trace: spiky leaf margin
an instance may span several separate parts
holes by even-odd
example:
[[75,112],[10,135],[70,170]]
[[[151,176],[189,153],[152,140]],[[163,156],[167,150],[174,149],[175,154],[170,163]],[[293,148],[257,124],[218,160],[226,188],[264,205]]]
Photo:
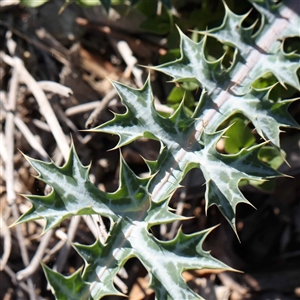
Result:
[[120,164],[120,182],[118,190],[113,193],[106,193],[99,190],[89,181],[89,167],[82,166],[72,145],[68,160],[63,167],[58,167],[52,162],[48,163],[25,157],[39,174],[37,178],[43,181],[52,187],[52,192],[46,196],[25,196],[32,204],[32,208],[19,218],[16,224],[43,218],[46,222],[44,232],[58,225],[65,219],[71,216],[97,214],[110,219],[111,225],[108,236],[104,244],[97,240],[93,245],[72,244],[85,263],[84,267],[70,276],[64,276],[53,271],[47,267],[43,267],[56,299],[99,299],[108,295],[122,295],[114,288],[113,279],[129,259],[133,257],[138,258],[148,271],[151,279],[150,283],[157,295],[165,295],[169,298],[176,299],[176,295],[182,295],[183,299],[203,299],[189,288],[182,277],[182,271],[198,269],[233,270],[213,257],[202,249],[203,242],[210,230],[187,235],[180,231],[174,239],[167,242],[163,242],[154,237],[150,232],[152,226],[185,219],[169,211],[168,205],[171,195],[155,203],[148,191],[148,186],[154,175],[143,179],[136,176],[121,157]]

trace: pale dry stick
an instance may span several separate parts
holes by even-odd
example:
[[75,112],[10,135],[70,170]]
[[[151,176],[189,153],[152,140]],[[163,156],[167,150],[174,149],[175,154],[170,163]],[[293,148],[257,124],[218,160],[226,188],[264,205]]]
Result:
[[220,273],[216,276],[218,276],[223,285],[236,292],[240,295],[243,296],[248,292],[248,289],[242,286],[230,277],[228,274],[224,273]]
[[125,268],[123,267],[119,270],[118,274],[121,278],[126,279],[130,278],[129,277],[129,276]]
[[84,145],[90,142],[93,138],[94,137],[90,134],[89,134],[85,136],[81,139],[82,144]]
[[54,151],[53,150],[53,154],[52,156],[55,163],[55,165],[62,165],[64,160],[64,158],[59,148],[58,147],[57,145]]
[[[178,215],[182,215],[183,210],[186,197],[186,192],[187,188],[188,187],[184,186],[182,191],[180,192],[179,201],[178,201],[176,210],[175,214]],[[179,226],[180,226],[180,220],[177,220],[172,223],[170,231],[166,234],[167,239],[172,239],[177,234]],[[190,174],[189,172],[188,174]]]
[[66,242],[68,238],[67,234],[63,231],[62,230],[58,230],[55,232],[55,236],[65,242]]
[[[45,118],[50,128],[58,146],[60,149],[65,160],[67,161],[68,157],[69,150],[69,146],[66,138],[62,130],[53,110],[45,94],[39,85],[35,80],[30,74],[24,66],[22,62],[19,58],[15,58],[19,66],[19,72],[20,78],[27,86],[34,96],[39,105],[41,113]],[[13,67],[16,64],[9,55],[3,54],[3,61]]]
[[36,127],[47,132],[51,132],[51,130],[48,124],[38,119],[33,119],[32,122]]
[[160,16],[161,16],[162,12],[162,2],[158,2],[157,7],[157,15]]
[[125,78],[129,78],[131,74],[131,72],[134,76],[136,85],[139,87],[137,88],[142,88],[144,84],[143,85],[142,75],[143,71],[140,69],[136,67],[137,61],[138,60],[134,57],[132,52],[127,42],[123,41],[119,41],[118,43],[117,41],[117,49],[127,65],[127,68],[124,73]]
[[6,150],[7,157],[6,164],[6,179],[7,201],[9,205],[15,204],[16,195],[14,189],[14,165],[13,161],[14,151],[14,113],[16,106],[16,97],[18,86],[19,69],[19,65],[18,60],[14,58],[15,66],[13,69],[8,96],[8,100],[6,120],[5,132]]
[[124,76],[125,78],[129,78],[135,65],[138,62],[136,58],[134,57],[132,52],[128,44],[124,40],[120,40],[122,41],[117,42],[117,47],[118,51],[122,57],[125,62],[127,66],[127,67],[124,72]]
[[58,257],[56,262],[54,266],[53,265],[53,270],[58,271],[56,272],[61,272],[63,268],[66,261],[66,259],[71,248],[71,244],[70,244],[74,239],[78,226],[80,222],[80,216],[75,216],[71,219],[68,231],[67,238],[68,243],[65,243],[64,247],[61,250]]
[[65,244],[66,241],[64,240],[60,240],[43,258],[41,261],[45,264],[49,262],[53,255],[57,253]]
[[86,112],[88,112],[97,108],[101,103],[101,101],[94,101],[92,102],[91,102],[74,106],[66,109],[65,112],[66,116],[70,117],[71,116],[78,114],[82,114]]
[[[47,160],[48,156],[47,152],[44,149],[41,144],[39,140],[35,137],[27,126],[22,119],[21,119],[16,115],[14,115],[14,122],[24,137],[33,149],[37,151],[44,160]],[[0,101],[5,112],[6,114],[7,109],[5,103],[3,103],[0,99]]]
[[[0,175],[4,183],[6,180],[6,171],[4,167],[5,163],[7,160],[8,154],[7,156],[7,151],[5,141],[5,136],[3,132],[0,132],[0,149],[1,165],[2,169],[0,169]],[[20,183],[20,180],[15,180],[19,178],[15,177],[18,175],[16,171],[14,171],[14,180],[15,178],[14,186],[14,190],[19,192],[24,190],[24,186]],[[3,213],[2,217],[7,221],[11,214],[11,211],[10,206],[7,206],[7,208]]]
[[100,226],[100,230],[102,234],[105,238],[106,240],[108,236],[108,233],[106,229],[105,225],[103,221],[103,218],[99,215],[98,214]]
[[71,119],[67,117],[65,113],[60,106],[55,103],[54,104],[54,108],[56,111],[57,116],[69,127],[78,140],[79,141],[83,144],[86,142],[79,132],[78,129]]
[[[36,271],[39,266],[39,263],[43,256],[54,230],[50,230],[42,239],[35,256],[27,266],[27,267],[19,272],[17,276],[17,280],[22,280],[27,278]],[[58,127],[60,131],[61,129],[58,122],[48,101],[44,93],[40,90],[35,96],[40,106],[41,111],[44,105],[50,107],[54,117],[47,120],[46,114],[45,116],[46,111],[44,111],[44,115],[53,134],[55,137],[55,131]],[[27,84],[28,88],[32,87],[31,88],[32,93],[35,94],[32,89],[37,85],[41,85],[43,89],[48,89],[52,88],[52,90],[61,93],[66,96],[70,96],[71,90],[58,84],[54,85],[49,84],[49,82],[40,84],[36,83],[32,77],[32,81],[27,79]],[[64,149],[65,150],[61,149],[63,156],[67,161],[68,146],[68,142],[65,142]],[[59,141],[62,141],[64,144],[65,138],[63,134],[56,138],[59,147]],[[27,71],[24,67],[23,70],[26,74]],[[28,128],[27,133],[29,133],[32,135]],[[18,122],[20,126],[22,122]],[[47,158],[47,152],[45,156]],[[51,125],[54,123],[55,126]],[[23,129],[25,128],[23,125]],[[67,152],[63,152],[63,151],[67,151]]]
[[[3,132],[1,130],[0,133],[0,156],[3,160],[3,162],[6,162],[7,160],[7,152],[5,142],[5,136]],[[0,175],[3,177],[3,174],[2,171]]]
[[25,292],[29,293],[29,290],[27,286],[24,282],[19,282],[17,281],[15,272],[7,265],[4,266],[4,271],[10,276],[11,280],[14,285],[19,285]]
[[39,267],[44,254],[50,240],[53,234],[53,230],[49,230],[43,237],[35,254],[26,268],[18,272],[16,275],[17,280],[21,281],[26,279],[34,273]]
[[39,81],[38,84],[41,88],[44,91],[49,92],[66,97],[73,95],[73,91],[69,88],[59,83],[51,81]]
[[101,224],[99,227],[98,221],[102,221],[103,224],[103,222],[102,217],[98,215],[91,215],[91,218],[97,231],[97,239],[99,239],[102,244],[105,244],[107,237],[108,236],[106,230],[103,231],[101,227]]
[[0,271],[4,271],[3,270],[9,258],[11,250],[11,236],[10,231],[7,226],[6,222],[3,218],[1,214],[0,215],[0,236],[2,237],[3,241],[3,253],[1,258],[0,259]]
[[108,105],[110,101],[114,99],[117,95],[117,91],[114,89],[112,89],[102,100],[100,103],[100,104],[91,114],[87,120],[85,124],[86,129],[87,128],[91,128],[94,127],[97,123],[101,114]]
[[53,56],[60,62],[64,65],[69,66],[70,64],[67,58],[61,53],[55,49],[47,46],[36,40],[31,39],[31,38],[24,34],[22,32],[15,29],[11,26],[1,20],[0,21],[0,25],[7,27],[14,34],[20,37],[29,43],[40,49],[41,49],[46,52],[51,54]]
[[12,33],[9,29],[6,33],[6,46],[11,56],[14,56],[17,45],[15,41],[12,38]]
[[42,146],[39,140],[33,134],[27,126],[23,121],[22,119],[17,116],[16,115],[14,120],[16,125],[24,137],[33,149],[38,152],[42,159],[47,161],[49,156],[43,147]]
[[128,288],[126,284],[117,276],[114,276],[113,280],[114,284],[118,286],[122,293],[125,294],[128,292]]
[[172,115],[174,113],[174,109],[170,107],[169,107],[166,105],[160,103],[159,100],[155,99],[154,104],[156,111],[166,113]]
[[93,217],[92,219],[92,215],[84,215],[83,218],[85,222],[91,231],[91,232],[95,238],[96,239],[98,239],[99,238],[101,242],[102,242],[100,238],[100,235],[99,226],[97,226],[96,222],[95,224]]
[[[101,101],[94,101],[92,102],[86,103],[71,107],[65,110],[65,113],[67,117],[73,116],[77,114],[82,114],[86,112],[88,112],[95,109],[100,105],[101,105]],[[174,109],[160,103],[158,99],[155,99],[154,103],[156,111],[160,112],[172,114],[174,113]],[[109,102],[108,107],[115,105],[118,99],[114,99]],[[45,124],[44,122],[43,125]]]
[[95,216],[95,214],[93,217],[95,222],[97,223],[99,220],[100,227],[99,225],[100,235],[103,241],[104,244],[106,240],[108,236],[108,235],[105,225],[103,221],[103,218],[99,215]]
[[[7,154],[6,167],[6,181],[7,203],[11,206],[13,218],[16,220],[19,218],[19,214],[18,209],[16,203],[16,196],[14,188],[14,146],[14,113],[16,106],[16,97],[19,81],[19,74],[21,66],[21,62],[19,58],[15,57],[11,58],[13,63],[13,69],[9,91],[8,96],[8,112],[6,117],[6,121],[5,134]],[[18,243],[20,248],[21,254],[22,259],[25,266],[29,265],[29,258],[23,235],[20,226],[16,226],[16,232]],[[31,278],[28,278],[27,282],[29,289],[29,296],[31,300],[35,300],[35,292],[33,283]]]
[[[10,275],[11,280],[14,285],[18,285],[22,290],[28,293],[29,293],[29,290],[27,286],[24,282],[18,282],[16,278],[16,275],[12,269],[7,265],[4,268],[4,270],[9,277]],[[35,295],[35,296],[34,300],[44,300],[46,299],[40,296]]]
[[69,50],[66,48],[56,39],[44,28],[40,28],[36,30],[35,29],[36,36],[50,48],[48,49],[53,49],[59,53],[64,57],[67,59],[69,58]]
[[[64,158],[67,161],[69,149],[68,143],[63,133],[55,115],[49,102],[46,96],[38,83],[31,76],[22,64],[21,60],[15,59],[20,66],[19,71],[23,80],[32,92],[36,99],[40,107],[41,112],[44,116],[61,151]],[[19,272],[18,277],[20,279],[26,278],[34,272],[39,266],[39,262],[43,255],[52,234],[50,230],[49,234],[45,235],[41,242],[34,260],[25,264],[28,267]],[[9,56],[5,55],[4,57],[4,61],[9,64],[11,61]],[[69,90],[65,90],[62,92],[69,95],[70,91]],[[58,85],[55,85],[56,89],[58,89]],[[13,61],[13,65],[17,64]]]
[[[251,54],[246,59],[245,65],[242,66],[240,70],[232,79],[232,85],[225,90],[223,90],[215,100],[215,106],[220,107],[233,96],[229,90],[235,86],[234,82],[241,84],[247,77],[249,70],[253,69],[257,64],[259,64],[262,57],[262,53],[256,49],[263,49],[266,51],[272,46],[277,39],[279,34],[287,27],[290,22],[296,24],[297,14],[299,14],[300,6],[297,6],[298,1],[292,1],[292,0],[287,3],[291,7],[285,6],[281,13],[281,18],[276,19],[273,25],[259,40],[257,44],[257,48],[252,50]],[[204,116],[202,120],[198,125],[195,131],[194,136],[190,139],[198,140],[203,131],[205,127],[218,111],[213,108],[206,111]],[[160,191],[164,191],[163,187],[168,181],[174,169],[173,167],[170,167],[169,171],[167,171],[165,176],[161,180],[155,187],[152,192],[152,196],[154,199],[159,196]],[[175,158],[175,163],[174,165],[183,160],[187,150],[181,149],[178,154]]]

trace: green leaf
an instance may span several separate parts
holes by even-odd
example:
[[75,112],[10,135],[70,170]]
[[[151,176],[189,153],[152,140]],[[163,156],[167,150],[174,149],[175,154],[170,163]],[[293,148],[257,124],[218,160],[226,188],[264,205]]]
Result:
[[[184,143],[185,135],[181,137],[177,135],[178,132],[187,131],[193,129],[192,124],[195,120],[187,118],[181,106],[177,111],[172,118],[163,118],[154,108],[152,91],[148,79],[143,88],[139,90],[134,89],[116,82],[113,83],[128,111],[124,115],[115,114],[114,119],[93,129],[92,131],[104,132],[119,135],[120,139],[116,147],[121,147],[139,138],[144,137],[160,140],[166,145],[173,147],[178,143]],[[144,115],[146,111],[148,115]]]
[[[238,93],[247,92],[253,82],[266,73],[271,72],[284,87],[286,83],[300,90],[300,83],[297,75],[297,71],[299,67],[299,55],[292,53],[284,53],[282,39],[286,38],[286,34],[299,36],[299,21],[295,14],[288,22],[283,22],[279,30],[271,28],[274,23],[267,23],[263,17],[262,24],[258,32],[253,35],[254,24],[248,28],[242,27],[242,23],[247,16],[247,14],[239,16],[235,14],[225,5],[225,16],[221,26],[202,33],[211,36],[215,38],[224,44],[234,47],[237,51],[237,55],[233,64],[235,66],[230,73],[231,78],[235,78],[241,73],[240,68],[244,65],[248,67],[247,78],[243,78],[243,84],[239,84]],[[261,10],[262,13],[267,13],[267,17],[273,21],[278,18],[283,9],[287,10],[287,7],[282,6],[278,6],[276,10],[272,11]]]
[[206,146],[202,151],[198,153],[200,166],[206,180],[206,193],[205,197],[206,201],[206,209],[212,205],[216,205],[235,231],[235,217],[236,207],[238,203],[249,203],[245,198],[239,189],[239,182],[244,179],[253,180],[260,182],[264,178],[276,176],[280,174],[264,164],[258,159],[258,155],[261,145],[254,146],[248,149],[242,149],[238,154],[225,155],[218,153],[215,147],[217,142],[223,134],[223,132],[210,135],[203,135],[203,141]]
[[[286,154],[283,150],[277,151],[279,150],[271,146],[263,146],[260,150],[258,154],[259,159],[268,165],[272,168],[276,170],[284,163]],[[271,178],[271,179],[261,182],[254,181],[250,180],[245,180],[245,184],[250,184],[260,190],[267,193],[273,193],[275,189],[276,185],[276,181],[275,178]]]
[[[29,211],[19,218],[18,223],[43,218],[47,221],[45,228],[46,231],[56,226],[65,219],[74,215],[80,215],[96,213],[103,214],[112,220],[116,219],[115,213],[109,208],[110,200],[106,198],[104,193],[97,189],[90,181],[88,177],[88,173],[89,167],[83,167],[78,158],[72,146],[67,163],[62,167],[57,167],[53,162],[49,163],[36,160],[26,157],[29,162],[39,174],[38,178],[51,186],[53,190],[48,196],[25,196],[33,205]],[[84,206],[81,205],[84,198]]]
[[107,295],[120,295],[113,285],[113,279],[130,257],[137,257],[148,271],[152,279],[159,284],[153,287],[158,295],[164,294],[174,299],[179,295],[183,295],[183,299],[202,299],[191,290],[180,275],[184,270],[204,269],[232,270],[226,265],[213,258],[209,253],[202,250],[202,242],[210,230],[189,235],[179,232],[174,240],[167,242],[158,241],[149,231],[152,226],[185,219],[170,212],[168,205],[171,195],[154,203],[148,190],[148,186],[154,175],[143,179],[136,176],[121,157],[120,182],[118,190],[113,193],[105,193],[100,191],[90,183],[88,175],[89,167],[82,166],[72,145],[67,163],[62,167],[55,166],[53,162],[47,163],[27,158],[39,174],[38,179],[42,180],[54,189],[49,196],[26,196],[33,205],[31,209],[20,218],[16,223],[43,218],[47,221],[45,230],[52,228],[69,216],[99,214],[110,219],[112,225],[104,245],[98,241],[89,246],[77,244],[73,245],[80,256],[84,259],[85,265],[70,276],[64,276],[55,272],[44,266],[46,275],[56,299],[99,299]]
[[[185,219],[174,214],[169,207],[169,201],[178,189],[186,175],[192,168],[199,168],[204,175],[206,188],[205,197],[206,209],[215,204],[235,231],[236,206],[240,203],[249,203],[238,188],[245,182],[256,182],[258,187],[263,187],[266,181],[280,175],[275,169],[282,163],[282,157],[264,145],[270,143],[280,148],[279,135],[282,127],[300,127],[286,110],[295,99],[282,100],[279,96],[271,98],[273,86],[262,89],[253,89],[253,83],[269,72],[283,85],[287,84],[299,90],[300,86],[297,71],[300,67],[299,55],[293,52],[284,53],[282,40],[299,35],[299,8],[294,1],[282,1],[278,6],[271,1],[256,0],[254,5],[262,15],[261,27],[254,33],[255,24],[245,29],[242,25],[247,15],[235,15],[226,5],[223,23],[219,27],[203,32],[204,37],[198,43],[181,33],[180,58],[154,68],[171,76],[174,81],[190,87],[201,86],[202,92],[198,104],[191,116],[187,114],[183,99],[174,114],[167,118],[162,116],[155,110],[149,77],[142,89],[135,89],[119,83],[113,83],[126,109],[125,114],[115,114],[113,119],[92,130],[120,136],[116,149],[143,137],[158,140],[162,146],[156,160],[146,161],[151,175],[146,178],[138,178],[121,157],[120,161],[119,188],[113,193],[106,193],[99,190],[89,180],[89,167],[82,166],[72,145],[67,163],[61,168],[52,162],[48,163],[26,158],[39,174],[38,178],[53,188],[48,196],[25,196],[32,204],[32,208],[18,219],[16,224],[41,218],[46,220],[45,231],[58,225],[65,219],[72,216],[97,214],[110,219],[109,235],[103,244],[97,240],[93,245],[73,245],[86,264],[70,276],[63,276],[43,267],[56,299],[99,299],[108,295],[120,295],[113,285],[113,279],[130,258],[135,257],[143,264],[150,276],[150,284],[159,299],[202,299],[188,287],[182,276],[183,271],[197,269],[232,270],[203,250],[203,241],[211,229],[187,235],[180,230],[172,241],[162,241],[151,235],[151,227]],[[231,65],[225,69],[223,62],[225,55],[214,61],[208,60],[205,53],[208,35],[235,48]],[[256,146],[250,133],[244,129],[244,118],[250,121],[259,135],[267,141]],[[224,136],[229,136],[228,154],[219,153],[215,146]],[[220,130],[235,115],[244,115],[230,127]],[[178,91],[174,90],[173,99],[179,100]],[[170,1],[164,1],[165,5],[170,5]]]
[[[176,82],[188,82],[198,83],[204,90],[194,116],[202,119],[203,124],[207,124],[206,129],[209,132],[213,132],[235,112],[240,112],[254,124],[258,133],[265,139],[269,140],[279,147],[279,135],[281,126],[292,127],[298,127],[298,124],[290,116],[287,112],[288,105],[296,99],[282,101],[275,103],[269,97],[270,92],[274,86],[259,90],[252,89],[252,83],[265,72],[269,72],[271,70],[262,70],[260,66],[265,66],[266,55],[273,69],[276,69],[275,76],[289,78],[285,82],[294,86],[298,87],[298,79],[296,75],[296,71],[300,66],[300,60],[295,58],[291,63],[281,51],[275,53],[265,54],[259,52],[255,47],[251,45],[255,40],[249,40],[249,45],[245,44],[239,47],[245,47],[246,56],[242,59],[240,55],[236,52],[235,61],[229,69],[223,69],[222,64],[222,58],[214,62],[209,62],[205,57],[205,38],[197,44],[181,33],[181,58],[169,63],[152,68],[165,73],[173,77]],[[217,34],[227,39],[231,39],[230,30],[234,30],[231,24],[228,30],[225,22],[220,28],[209,31],[208,34],[214,35]],[[285,63],[283,70],[289,71],[289,76],[277,74],[281,69],[281,62]],[[245,18],[243,17],[235,17],[233,24],[236,26]],[[227,15],[224,17],[228,19],[233,15],[227,7]],[[270,47],[278,47],[276,39]],[[247,56],[253,68],[246,67],[248,63]],[[254,65],[252,56],[255,56],[257,60]],[[236,78],[234,83],[231,78]],[[207,115],[211,116],[208,121]],[[252,74],[253,71],[257,75]]]
[[215,61],[208,61],[205,55],[206,38],[204,38],[198,43],[194,42],[186,36],[179,30],[181,41],[180,47],[181,51],[181,57],[173,62],[166,63],[157,67],[152,67],[152,69],[157,70],[173,77],[175,82],[192,82],[197,84],[206,89],[209,94],[225,81],[229,80],[228,72],[222,66],[223,57]]
[[48,282],[50,283],[51,290],[54,295],[56,299],[62,300],[66,300],[89,299],[87,295],[89,291],[89,284],[83,281],[80,274],[82,270],[80,268],[70,276],[66,277],[52,270],[45,265],[42,265],[45,274]]
[[140,29],[143,31],[159,35],[164,35],[168,33],[170,31],[171,27],[170,20],[168,16],[163,14],[162,15],[158,15],[147,19],[140,24]]
[[175,110],[180,106],[182,101],[184,102],[184,107],[186,115],[191,116],[192,114],[192,110],[194,109],[195,105],[195,101],[193,96],[191,92],[175,86],[172,90],[168,96],[167,100],[167,104],[170,106]]
[[[153,174],[157,173],[155,177],[151,180],[150,191],[155,202],[164,199],[173,193],[179,186],[186,173],[192,168],[200,167],[206,180],[206,207],[216,204],[235,230],[235,211],[237,203],[247,201],[238,189],[239,181],[245,179],[261,181],[264,177],[272,177],[279,174],[259,161],[257,157],[260,146],[242,150],[235,155],[225,156],[218,153],[215,148],[216,143],[224,135],[224,131],[211,134],[204,132],[198,137],[197,128],[202,123],[197,118],[187,116],[184,111],[183,101],[171,118],[162,118],[153,107],[153,97],[150,87],[148,80],[144,87],[138,90],[119,84],[114,84],[128,112],[122,115],[116,115],[114,119],[92,130],[120,135],[120,139],[117,148],[144,136],[160,140],[163,146],[157,162],[151,163],[149,167]],[[166,174],[170,174],[162,186],[161,183],[166,178]]]
[[21,4],[28,7],[37,7],[42,5],[49,1],[50,0],[20,0],[20,4]]
[[261,149],[258,156],[259,156],[260,160],[264,162],[274,169],[277,170],[284,162],[285,157],[286,155],[284,151],[282,149],[279,153],[278,149],[275,148],[271,146],[265,146],[261,148]]
[[255,141],[255,138],[251,131],[247,126],[244,119],[239,118],[233,118],[229,123],[233,125],[226,131],[225,146],[225,151],[230,154],[237,153],[243,148],[247,148],[253,145]]
[[76,3],[84,7],[90,7],[97,6],[101,4],[102,4],[107,12],[109,11],[110,5],[110,0],[76,0]]

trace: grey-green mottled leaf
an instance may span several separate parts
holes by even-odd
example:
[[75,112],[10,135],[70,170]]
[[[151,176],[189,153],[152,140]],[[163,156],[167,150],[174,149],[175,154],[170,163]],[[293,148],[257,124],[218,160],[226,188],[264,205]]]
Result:
[[239,190],[239,182],[244,179],[261,181],[265,178],[277,176],[277,172],[261,162],[257,157],[260,145],[248,150],[243,149],[235,155],[225,156],[216,151],[216,143],[226,132],[208,133],[214,131],[234,112],[242,111],[253,123],[261,135],[269,138],[275,136],[273,142],[279,141],[279,127],[283,125],[295,125],[287,114],[285,105],[280,102],[272,103],[268,98],[269,90],[257,91],[253,90],[249,96],[243,98],[231,96],[215,113],[202,133],[197,131],[197,127],[201,125],[203,115],[214,110],[214,102],[210,100],[213,95],[204,95],[203,106],[199,106],[192,117],[188,117],[184,112],[182,104],[170,118],[163,118],[156,112],[152,102],[153,97],[148,81],[143,88],[139,90],[133,89],[119,84],[115,84],[123,102],[127,109],[126,113],[94,129],[96,131],[118,134],[121,138],[119,144],[124,142],[123,134],[126,133],[126,138],[130,137],[130,142],[149,133],[162,142],[162,148],[156,162],[147,162],[152,174],[157,173],[150,182],[149,189],[153,201],[157,203],[171,195],[179,186],[188,171],[193,168],[201,168],[206,180],[206,206],[216,205],[235,230],[235,211],[238,203],[247,201]]
[[45,274],[47,279],[50,284],[51,290],[54,295],[56,299],[63,300],[91,299],[88,296],[89,284],[83,281],[80,274],[82,270],[80,268],[70,276],[64,276],[52,270],[45,265],[42,265]]
[[[282,1],[276,6],[272,1],[254,0],[255,6],[262,15],[261,27],[253,35],[254,25],[244,29],[242,25],[246,15],[238,16],[225,7],[224,21],[219,27],[206,31],[202,40],[197,44],[181,32],[181,57],[173,62],[169,62],[154,68],[173,77],[174,81],[201,86],[202,92],[199,102],[192,116],[186,115],[183,100],[173,115],[167,118],[163,117],[155,110],[149,77],[142,89],[135,89],[116,82],[113,83],[126,109],[125,114],[116,114],[112,120],[97,127],[93,130],[118,135],[120,139],[116,147],[124,146],[142,137],[158,140],[162,145],[156,161],[146,161],[151,175],[146,178],[138,178],[121,157],[120,163],[119,188],[113,193],[106,193],[99,190],[89,180],[89,167],[82,166],[72,145],[69,158],[64,167],[27,158],[39,174],[37,178],[43,181],[53,189],[48,196],[26,196],[33,206],[16,223],[46,218],[45,230],[49,230],[70,216],[98,214],[111,220],[108,235],[103,244],[97,240],[92,246],[74,244],[75,249],[85,262],[84,267],[70,276],[63,276],[43,267],[56,299],[99,299],[108,295],[120,295],[113,285],[113,279],[130,258],[137,257],[150,274],[150,285],[155,291],[157,299],[202,299],[190,289],[182,277],[182,272],[195,269],[233,270],[203,250],[203,242],[210,230],[185,235],[180,229],[173,240],[163,242],[152,235],[150,227],[185,219],[174,214],[168,205],[173,194],[179,188],[187,173],[194,168],[200,168],[206,181],[206,208],[216,204],[235,231],[236,206],[240,203],[248,203],[238,187],[241,182],[263,182],[280,174],[258,159],[263,158],[261,147],[269,142],[279,147],[280,127],[297,127],[298,125],[287,112],[289,104],[297,99],[283,100],[271,99],[271,87],[259,90],[253,88],[251,84],[266,73],[272,73],[282,85],[288,84],[299,90],[300,86],[297,74],[300,65],[299,54],[283,52],[283,39],[299,36],[300,16],[296,1]],[[258,134],[267,142],[248,148],[243,148],[235,154],[226,155],[218,152],[216,146],[219,140],[226,135],[226,130],[220,130],[231,115],[242,114],[253,124]],[[235,48],[232,63],[228,69],[223,66],[223,56],[215,61],[208,60],[205,55],[207,35]],[[171,1],[161,1],[169,7]],[[111,1],[105,0],[106,10]]]
[[243,149],[237,154],[226,155],[218,153],[215,147],[217,142],[223,134],[221,132],[211,135],[203,135],[204,143],[207,145],[203,151],[199,152],[199,159],[200,167],[206,180],[206,192],[205,196],[206,202],[206,209],[212,205],[216,205],[228,221],[235,231],[235,217],[237,204],[242,202],[249,203],[245,198],[239,189],[239,184],[242,179],[261,181],[265,178],[278,176],[279,173],[263,163],[258,158],[258,153],[261,147],[261,145],[254,146],[248,149]]
[[[114,82],[114,86],[118,92],[123,102],[127,109],[126,113],[122,115],[115,114],[114,119],[93,129],[93,131],[110,133],[119,135],[120,139],[118,143],[117,147],[123,146],[141,137],[153,138],[162,141],[163,143],[171,148],[176,148],[178,143],[184,143],[187,137],[187,131],[193,128],[192,124],[194,120],[187,118],[182,105],[180,106],[171,118],[164,118],[155,110],[153,102],[153,97],[149,80],[148,78],[143,88],[139,90]],[[186,133],[182,135],[177,134],[180,132]]]
[[105,193],[100,191],[90,183],[88,173],[89,167],[82,166],[72,145],[67,163],[62,167],[57,167],[53,162],[47,163],[27,158],[39,174],[38,179],[42,180],[53,188],[52,193],[46,196],[26,196],[33,205],[31,209],[20,218],[17,223],[43,218],[47,221],[45,230],[52,228],[68,217],[74,215],[88,215],[97,214],[109,218],[111,222],[109,233],[103,245],[98,241],[89,246],[74,244],[74,247],[85,263],[84,267],[70,276],[64,276],[53,271],[46,267],[44,269],[56,299],[99,299],[108,295],[120,295],[113,285],[113,279],[131,256],[138,258],[148,271],[151,276],[160,284],[154,288],[159,295],[165,294],[172,298],[176,295],[183,295],[185,299],[194,299],[198,297],[187,285],[180,275],[184,270],[195,269],[217,269],[232,270],[202,250],[202,244],[207,232],[201,232],[188,236],[180,232],[176,238],[168,243],[157,240],[149,231],[152,226],[185,219],[171,212],[168,206],[171,195],[165,197],[158,202],[154,202],[148,190],[149,183],[156,175],[146,178],[138,178],[121,158],[120,176],[120,182],[118,190],[113,193]]

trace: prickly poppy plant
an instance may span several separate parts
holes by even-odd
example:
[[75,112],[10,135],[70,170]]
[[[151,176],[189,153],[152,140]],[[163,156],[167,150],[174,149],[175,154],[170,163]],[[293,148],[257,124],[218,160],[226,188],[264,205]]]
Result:
[[[300,90],[300,85],[297,73],[300,66],[300,54],[294,51],[286,52],[284,45],[286,38],[299,37],[300,19],[299,14],[300,7],[298,1],[281,1],[277,4],[269,0],[258,0],[250,2],[261,15],[261,22],[246,28],[241,26],[247,15],[235,15],[226,5],[223,23],[219,27],[198,33],[203,37],[197,44],[180,31],[180,41],[181,58],[152,68],[169,76],[178,84],[194,83],[198,85],[202,91],[199,101],[192,115],[188,116],[185,111],[183,102],[171,117],[164,117],[156,112],[149,78],[142,89],[135,89],[116,82],[112,82],[126,108],[125,114],[115,114],[113,119],[93,129],[93,131],[118,135],[119,141],[115,148],[120,148],[142,137],[157,140],[161,145],[160,152],[156,161],[145,161],[149,168],[149,175],[146,179],[137,177],[122,158],[120,159],[119,188],[115,193],[106,193],[99,190],[89,181],[89,168],[82,165],[72,145],[68,161],[63,167],[58,167],[53,163],[47,163],[26,157],[30,163],[39,174],[38,178],[53,188],[48,196],[27,196],[33,207],[15,223],[26,222],[41,218],[46,220],[44,232],[56,226],[70,216],[97,214],[110,219],[110,228],[105,244],[98,241],[89,246],[78,244],[72,245],[84,261],[84,266],[70,276],[63,276],[43,265],[45,273],[56,299],[99,299],[107,295],[121,295],[113,284],[113,279],[129,258],[136,257],[144,266],[150,275],[150,287],[155,291],[156,299],[203,299],[189,288],[182,277],[183,271],[195,269],[234,270],[214,258],[202,248],[203,241],[212,229],[186,235],[180,229],[173,240],[161,241],[151,234],[151,226],[170,223],[184,218],[173,213],[169,208],[168,203],[187,173],[194,168],[200,168],[206,180],[206,209],[215,204],[236,233],[235,217],[237,204],[248,203],[238,187],[241,180],[262,181],[280,175],[277,171],[263,163],[258,157],[259,150],[268,143],[279,149],[281,127],[299,127],[286,110],[295,99],[284,100],[271,98],[272,86],[256,90],[252,84],[266,73],[271,72],[282,86],[288,85]],[[216,145],[230,128],[219,129],[223,123],[236,113],[242,114],[251,122],[262,139],[261,143],[232,154],[224,154],[216,151]],[[205,56],[206,44],[209,37],[215,38],[221,43],[234,49],[232,63],[228,68],[224,68],[223,57],[212,62]]]

